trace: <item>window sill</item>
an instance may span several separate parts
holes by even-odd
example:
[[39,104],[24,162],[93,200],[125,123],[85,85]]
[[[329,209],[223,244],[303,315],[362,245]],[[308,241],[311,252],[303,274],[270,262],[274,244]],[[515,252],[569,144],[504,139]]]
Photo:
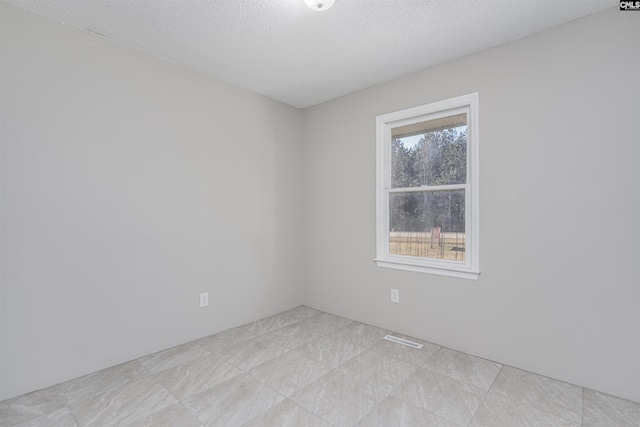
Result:
[[465,279],[476,280],[479,278],[480,271],[473,271],[451,268],[427,266],[406,261],[382,259],[374,259],[378,267],[398,269],[408,271],[438,275]]

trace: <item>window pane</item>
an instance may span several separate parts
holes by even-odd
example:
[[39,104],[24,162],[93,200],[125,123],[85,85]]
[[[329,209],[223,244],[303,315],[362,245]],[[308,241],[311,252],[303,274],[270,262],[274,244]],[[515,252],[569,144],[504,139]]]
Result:
[[391,193],[390,197],[389,254],[463,261],[465,260],[465,190],[455,190],[453,191],[442,191]]
[[451,116],[394,128],[392,130],[391,163],[391,183],[393,188],[412,187],[427,185],[433,186],[466,183],[467,157],[467,137],[466,114],[459,114]]

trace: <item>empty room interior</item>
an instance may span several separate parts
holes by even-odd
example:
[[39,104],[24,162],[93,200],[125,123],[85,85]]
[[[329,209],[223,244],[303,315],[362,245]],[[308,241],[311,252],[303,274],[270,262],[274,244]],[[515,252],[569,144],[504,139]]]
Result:
[[305,5],[305,0],[239,1],[1,0],[0,5],[0,251],[0,426],[350,426],[640,426],[640,9],[638,1],[462,1],[336,0]]

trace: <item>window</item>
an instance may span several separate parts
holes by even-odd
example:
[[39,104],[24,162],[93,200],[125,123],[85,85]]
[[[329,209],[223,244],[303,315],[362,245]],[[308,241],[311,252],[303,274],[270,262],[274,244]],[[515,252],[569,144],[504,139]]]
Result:
[[377,254],[375,260],[378,266],[473,279],[477,279],[479,274],[478,255],[478,126],[477,122],[478,94],[474,93],[377,117]]

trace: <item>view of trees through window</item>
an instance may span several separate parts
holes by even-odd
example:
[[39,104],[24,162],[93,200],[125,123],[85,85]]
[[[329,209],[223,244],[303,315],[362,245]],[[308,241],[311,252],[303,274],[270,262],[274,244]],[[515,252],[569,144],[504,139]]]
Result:
[[393,190],[389,195],[389,253],[393,254],[463,261],[465,260],[465,186],[467,178],[467,128],[465,124],[431,130],[428,123],[424,123],[425,131],[416,135],[394,137],[392,141],[391,166],[391,186]]

